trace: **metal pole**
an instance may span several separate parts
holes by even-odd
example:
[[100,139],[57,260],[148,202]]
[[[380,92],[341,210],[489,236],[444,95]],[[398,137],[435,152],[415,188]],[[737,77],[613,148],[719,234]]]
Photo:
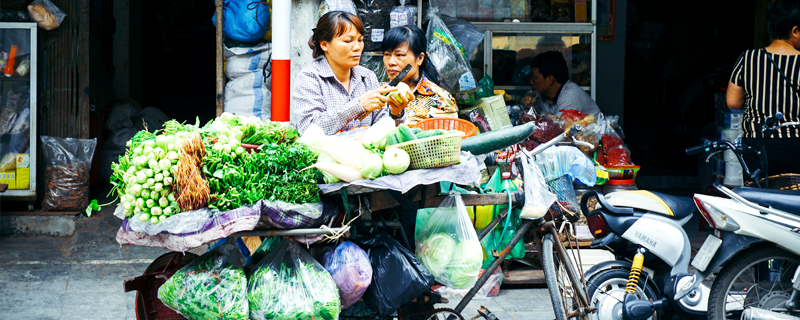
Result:
[[222,48],[223,44],[223,0],[216,0],[216,74],[216,115],[219,116],[224,112],[224,100],[223,57],[223,52]]
[[274,0],[272,4],[272,51],[271,112],[271,120],[275,122],[290,122],[290,91],[291,69],[291,18],[292,0]]
[[[500,252],[498,257],[492,263],[478,280],[471,290],[469,291],[454,309],[457,313],[461,313],[474,296],[485,283],[492,274],[500,265],[504,261],[506,256],[510,253],[513,248],[533,226],[535,222],[539,221],[541,220],[526,220],[526,221],[509,242],[507,246]],[[453,314],[447,320],[455,320],[456,318]]]
[[245,231],[236,233],[228,237],[230,237],[259,236],[293,236],[316,235],[330,235],[334,233],[344,232],[345,228],[331,228],[325,229],[317,228],[315,229],[301,229],[279,230],[250,231]]

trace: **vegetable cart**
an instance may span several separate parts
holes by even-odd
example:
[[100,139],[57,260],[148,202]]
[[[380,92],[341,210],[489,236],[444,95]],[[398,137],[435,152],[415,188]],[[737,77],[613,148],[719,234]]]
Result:
[[[422,138],[414,142],[398,137],[394,147],[408,153],[422,168],[373,180],[345,179],[348,183],[318,185],[323,197],[341,198],[343,209],[337,220],[325,219],[328,225],[341,227],[303,228],[281,225],[281,221],[271,221],[266,228],[256,228],[265,211],[295,211],[302,203],[321,204],[312,212],[328,212],[316,192],[308,193],[305,186],[312,185],[316,188],[316,178],[303,168],[313,167],[305,145],[283,144],[279,142],[298,137],[277,126],[224,116],[199,131],[199,124],[192,127],[171,121],[165,125],[164,135],[142,132],[134,137],[132,148],[113,167],[122,201],[115,214],[126,219],[117,235],[120,244],[138,244],[134,242],[124,242],[140,236],[131,234],[146,232],[157,242],[164,233],[187,237],[178,243],[161,242],[158,246],[176,251],[183,251],[224,238],[232,239],[244,236],[352,236],[369,228],[397,228],[401,245],[413,252],[415,217],[418,209],[437,207],[443,200],[438,189],[438,183],[448,181],[458,185],[475,185],[479,179],[480,161],[473,157],[458,159],[461,134],[439,130],[436,136]],[[536,234],[554,234],[552,224],[539,219],[526,222],[504,249],[492,255],[497,258],[455,310],[436,310],[433,305],[441,301],[437,295],[424,295],[414,300],[425,306],[425,310],[398,310],[399,317],[442,312],[453,318],[461,318],[459,313],[529,229]],[[494,219],[477,238],[482,239],[507,216],[513,205],[523,206],[525,196],[519,192],[482,195],[463,194],[464,206],[509,204],[508,210]],[[176,212],[199,213],[205,205],[221,211],[200,228],[204,233],[210,222],[213,229],[209,238],[196,238],[197,228],[184,232],[173,223]],[[304,201],[289,202],[293,209],[284,209],[277,203],[264,200],[279,194],[275,186],[281,186],[282,196],[291,198],[306,197]],[[245,154],[245,142],[262,134],[274,142],[261,143],[260,153]],[[554,277],[552,258],[568,262],[562,250],[556,255],[549,255],[551,273],[545,258],[545,279]],[[372,212],[395,207],[394,216],[386,220]],[[573,288],[582,288],[576,280],[574,268],[566,267]],[[565,133],[536,150],[542,150],[570,135]],[[243,223],[229,223],[227,215],[247,218]],[[146,224],[145,231],[130,230],[132,224]],[[401,126],[399,132],[412,137],[413,132]],[[216,142],[200,135],[216,133]],[[533,130],[531,124],[514,131]],[[290,186],[285,183],[290,175],[293,182]],[[204,193],[206,198],[190,196]],[[221,247],[214,246],[206,255]],[[140,294],[148,288],[139,286]],[[426,155],[427,148],[436,153]],[[491,139],[492,133],[481,135]],[[225,122],[233,123],[237,130]],[[416,169],[412,160],[410,168]],[[277,218],[267,215],[267,220]],[[552,246],[547,252],[555,252]],[[148,316],[152,310],[144,310]]]

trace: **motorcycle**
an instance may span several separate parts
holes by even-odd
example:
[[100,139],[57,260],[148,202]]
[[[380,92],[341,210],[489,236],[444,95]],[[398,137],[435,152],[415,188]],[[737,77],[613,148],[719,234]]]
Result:
[[[728,198],[696,194],[694,200],[702,216],[715,230],[714,235],[709,235],[693,261],[700,261],[701,265],[708,265],[706,269],[695,274],[695,278],[687,286],[686,290],[690,290],[721,266],[710,289],[707,318],[711,320],[732,319],[791,319],[800,320],[800,307],[798,293],[800,286],[800,224],[800,191],[767,189],[762,189],[760,177],[766,173],[756,170],[750,172],[740,154],[753,152],[752,148],[734,146],[730,142],[718,141],[687,149],[687,153],[712,152],[731,150],[736,154],[745,172],[759,188],[739,187],[732,190],[717,184],[713,186]],[[777,113],[775,117],[766,119],[764,128],[758,138],[771,135],[780,127],[799,124],[794,122],[777,125],[783,114]],[[766,163],[766,154],[762,144],[759,140],[761,164]],[[764,179],[764,184],[768,184],[770,179]]]
[[[738,258],[749,257],[744,253],[757,252],[751,259],[766,261],[770,282],[761,282],[763,287],[770,284],[785,285],[786,274],[775,270],[774,255],[766,258],[757,250],[762,245],[781,243],[759,238],[741,228],[735,230],[729,216],[721,214],[730,208],[720,209],[722,200],[712,200],[703,195],[695,195],[694,199],[641,190],[616,192],[605,195],[595,192],[586,193],[581,200],[581,208],[586,215],[588,225],[595,238],[591,248],[605,247],[613,251],[617,260],[599,264],[586,272],[588,296],[592,307],[598,310],[592,315],[592,319],[659,319],[668,313],[681,319],[699,319],[708,318],[721,308],[719,302],[725,305],[731,288],[739,288],[731,284],[742,274],[734,271],[753,267],[752,263],[743,265]],[[702,215],[716,229],[715,234],[708,237],[691,264],[695,271],[692,275],[688,272],[691,250],[688,237],[682,226],[692,217],[695,207],[699,208]],[[787,291],[770,290],[769,298],[762,298],[758,289],[751,296],[745,295],[745,307],[754,299],[767,299],[755,305],[764,309],[752,309],[740,312],[754,319],[760,319],[777,305],[792,306],[797,293],[786,297]],[[740,154],[759,151],[762,164],[766,164],[766,155],[763,148],[737,147],[726,141],[716,141],[687,149],[687,154],[732,149],[737,154],[745,172],[755,182],[765,173],[759,170],[749,172]],[[793,203],[800,208],[800,199],[782,201],[770,191],[755,189],[748,193],[767,195],[774,205]],[[773,118],[767,118],[764,133],[769,134],[776,131],[782,115],[778,114]],[[711,288],[701,283],[717,268],[724,266]],[[594,197],[598,201],[599,209],[588,210],[587,201]],[[790,222],[790,214],[782,213],[780,223]],[[763,212],[749,206],[747,212]],[[752,287],[740,288],[751,293]],[[798,261],[791,259],[795,270]],[[735,257],[738,262],[726,264]],[[736,311],[736,307],[722,306]],[[775,271],[780,281],[775,280]],[[721,238],[726,239],[723,247]],[[715,215],[720,221],[713,221]]]

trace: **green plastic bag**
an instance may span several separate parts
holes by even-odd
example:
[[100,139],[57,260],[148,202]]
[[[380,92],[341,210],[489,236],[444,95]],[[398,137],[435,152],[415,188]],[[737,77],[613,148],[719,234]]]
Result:
[[[482,267],[485,269],[494,261],[492,250],[500,251],[507,246],[520,227],[520,217],[521,211],[513,208],[504,221],[496,226],[481,242],[484,252],[484,259]],[[516,186],[510,179],[503,179],[500,169],[496,168],[494,173],[484,188],[488,193],[515,192],[519,190]],[[525,257],[525,249],[524,244],[521,240],[512,249],[505,259],[516,259]],[[493,219],[508,210],[508,205],[495,205],[493,212]]]
[[494,80],[488,75],[486,75],[478,82],[477,89],[475,92],[475,97],[474,97],[476,101],[486,97],[490,97],[494,96]]

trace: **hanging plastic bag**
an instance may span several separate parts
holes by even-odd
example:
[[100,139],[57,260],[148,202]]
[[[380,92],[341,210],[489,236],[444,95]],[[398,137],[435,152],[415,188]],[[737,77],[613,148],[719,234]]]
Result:
[[251,319],[311,319],[330,320],[337,319],[341,310],[340,300],[337,287],[330,274],[298,244],[290,240],[286,239],[258,263],[253,274],[249,276],[247,283],[247,292],[250,308],[249,314]]
[[478,83],[478,87],[475,93],[475,99],[478,100],[482,98],[494,96],[494,82],[489,75],[485,75]]
[[[497,268],[487,280],[475,294],[472,299],[475,300],[485,300],[499,295],[500,287],[504,278],[503,273],[501,268]],[[434,286],[433,290],[444,298],[454,300],[462,300],[471,289],[472,288],[457,289],[444,286]],[[486,272],[485,268],[480,271],[481,276]]]
[[468,21],[443,14],[440,16],[451,33],[461,46],[464,51],[468,61],[472,59],[478,47],[483,41],[485,37],[485,32]]
[[334,248],[324,252],[322,264],[331,275],[339,290],[339,294],[341,298],[341,305],[342,309],[348,308],[357,302],[363,295],[369,286],[372,280],[373,270],[366,252],[351,241],[345,241]]
[[409,0],[399,0],[400,6],[395,6],[392,10],[390,14],[390,28],[408,25],[416,25],[417,17],[417,7],[412,5],[405,5],[411,2]]
[[[246,42],[254,42],[263,37],[267,29],[270,29],[270,16],[269,5],[264,2],[249,0],[226,0],[223,4],[223,34],[227,37],[237,41]],[[212,17],[212,22],[216,27],[216,12]]]
[[431,272],[437,281],[449,287],[458,288],[471,287],[477,280],[483,258],[483,254],[477,235],[470,222],[465,205],[459,193],[451,191],[449,195],[429,218],[426,223],[415,236],[416,250],[416,256]]
[[402,305],[415,299],[434,284],[434,278],[426,267],[409,251],[388,234],[379,233],[365,238],[355,239],[356,243],[367,251],[373,270],[372,282],[363,296],[363,300],[369,307],[377,319],[382,319],[393,314]]
[[46,30],[52,30],[58,28],[66,16],[67,15],[49,0],[34,0],[28,7],[28,11],[33,21],[37,22],[38,26]]
[[56,211],[82,211],[88,206],[89,186],[89,173],[92,159],[96,145],[96,139],[79,139],[42,136],[41,140],[46,162],[45,172],[46,190],[42,206],[45,210]]
[[158,298],[168,307],[178,312],[188,319],[248,319],[247,280],[243,268],[246,262],[244,257],[235,241],[225,241],[217,247],[210,250],[172,275],[158,290]]
[[472,74],[470,65],[466,58],[466,53],[438,15],[439,9],[436,7],[431,7],[428,11],[426,18],[429,20],[426,35],[428,42],[428,47],[429,57],[439,73],[442,79],[441,83],[444,88],[451,93],[474,91],[476,88],[476,82]]
[[389,30],[390,13],[395,3],[395,0],[356,0],[354,1],[358,15],[362,22],[366,33],[364,36],[364,51],[379,51],[382,44],[385,32]]
[[557,196],[551,192],[549,190],[539,166],[535,164],[532,160],[527,157],[522,157],[523,169],[523,180],[525,195],[525,203],[521,211],[520,217],[527,219],[536,219],[544,217],[551,205],[557,200]]
[[326,13],[330,11],[342,11],[350,13],[355,15],[357,14],[355,6],[352,0],[323,0],[320,4],[317,19]]

